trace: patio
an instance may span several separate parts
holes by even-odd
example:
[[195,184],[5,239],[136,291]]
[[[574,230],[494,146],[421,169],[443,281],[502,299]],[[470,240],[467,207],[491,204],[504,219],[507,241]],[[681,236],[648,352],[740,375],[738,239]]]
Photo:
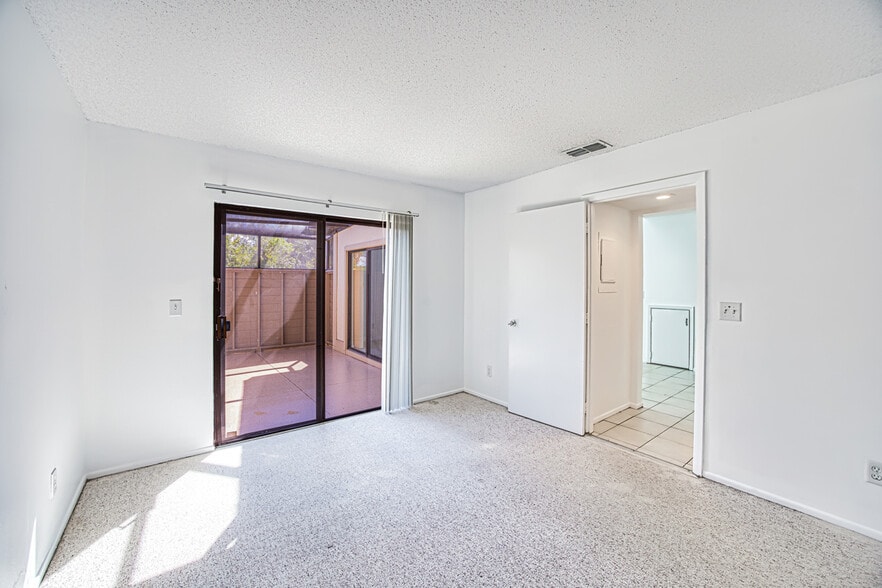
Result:
[[[249,351],[231,351],[226,354],[225,387],[226,398],[225,411],[225,437],[229,438],[274,428],[316,420],[316,381],[315,360],[316,350],[314,344]],[[328,418],[379,408],[381,395],[380,369],[326,346],[325,351],[325,382],[326,414]]]

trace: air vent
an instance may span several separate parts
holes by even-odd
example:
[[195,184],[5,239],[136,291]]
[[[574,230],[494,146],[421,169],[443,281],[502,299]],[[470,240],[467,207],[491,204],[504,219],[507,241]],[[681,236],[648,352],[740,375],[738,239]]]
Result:
[[574,157],[578,157],[612,147],[610,144],[599,140],[589,144],[564,151],[565,154]]

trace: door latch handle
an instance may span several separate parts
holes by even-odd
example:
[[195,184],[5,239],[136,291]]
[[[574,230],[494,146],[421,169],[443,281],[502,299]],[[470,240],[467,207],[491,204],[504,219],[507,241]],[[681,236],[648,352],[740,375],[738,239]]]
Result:
[[518,323],[516,319],[513,319],[508,322],[508,326],[513,327],[517,327],[518,325]]
[[218,316],[216,320],[216,326],[215,324],[216,334],[216,341],[226,340],[226,333],[231,329],[230,321],[226,320],[226,316]]

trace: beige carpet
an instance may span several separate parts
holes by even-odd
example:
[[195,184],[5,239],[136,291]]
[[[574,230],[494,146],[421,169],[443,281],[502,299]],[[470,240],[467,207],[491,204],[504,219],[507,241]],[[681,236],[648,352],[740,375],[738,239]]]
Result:
[[709,481],[695,478],[685,470],[619,449],[597,439],[572,435],[508,414],[504,409],[462,393],[391,416],[370,413],[221,449],[212,453],[88,482],[45,580],[45,586],[862,586],[882,586],[882,543]]

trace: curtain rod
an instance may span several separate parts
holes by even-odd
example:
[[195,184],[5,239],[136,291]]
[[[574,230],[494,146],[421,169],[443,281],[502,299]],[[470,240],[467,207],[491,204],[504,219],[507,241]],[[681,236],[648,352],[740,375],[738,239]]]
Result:
[[324,205],[326,208],[331,206],[352,209],[384,213],[392,213],[414,217],[418,217],[420,213],[415,213],[411,211],[398,211],[362,205],[332,201],[331,199],[324,200],[278,193],[263,191],[210,183],[206,182],[203,186],[207,189],[218,190],[223,193],[230,192],[261,196]]

